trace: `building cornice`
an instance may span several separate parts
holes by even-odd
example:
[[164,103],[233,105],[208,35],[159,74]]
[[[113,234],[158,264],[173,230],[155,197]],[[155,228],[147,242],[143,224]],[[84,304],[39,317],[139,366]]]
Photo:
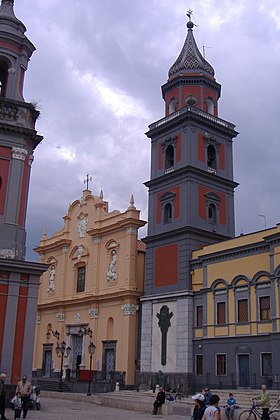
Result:
[[[65,246],[69,247],[72,241],[73,240],[67,239],[61,239],[51,243],[40,244],[38,247],[33,248],[34,251],[40,254],[46,252],[48,252],[60,249],[64,247]],[[46,242],[48,241],[47,239]]]
[[47,264],[40,263],[28,261],[15,260],[7,259],[0,259],[0,269],[5,271],[5,270],[13,272],[22,273],[33,275],[40,275],[44,273],[48,268]]
[[213,129],[217,132],[219,132],[231,139],[237,136],[239,134],[235,129],[235,125],[220,118],[201,110],[194,107],[187,106],[149,125],[149,131],[145,134],[150,138],[154,137],[157,135],[161,135],[170,129],[175,127],[182,128],[183,124],[191,123],[195,122],[208,129]]
[[169,300],[169,301],[173,299],[176,300],[181,297],[193,297],[194,293],[193,291],[189,290],[183,290],[185,291],[164,293],[151,295],[147,295],[143,296],[140,298],[140,302],[141,302],[154,301],[152,302],[158,301]]
[[223,186],[227,185],[227,186],[235,188],[239,185],[237,182],[228,179],[215,174],[210,173],[205,170],[195,167],[191,165],[187,165],[187,166],[180,168],[168,173],[152,179],[144,183],[145,187],[150,187],[154,185],[159,185],[160,183],[164,183],[175,180],[173,179],[182,175],[188,175],[186,176],[196,175],[196,181],[198,176],[200,177],[201,181],[205,182],[205,178],[211,182],[216,181],[214,182]]
[[109,234],[115,232],[120,231],[128,227],[132,227],[137,228],[144,227],[147,222],[142,220],[136,219],[132,217],[130,217],[123,219],[119,220],[116,222],[106,226],[102,226],[103,222],[107,219],[98,221],[95,222],[96,225],[101,225],[101,226],[96,226],[87,230],[87,234],[90,236],[99,236]]
[[219,242],[227,240],[232,239],[231,237],[219,234],[215,232],[209,231],[209,232],[205,230],[190,226],[185,226],[180,228],[174,229],[172,231],[160,232],[159,234],[153,235],[149,235],[141,240],[145,243],[148,244],[152,242],[156,242],[157,240],[161,240],[169,238],[174,238],[172,239],[176,242],[179,236],[194,234],[197,236],[201,236],[203,239],[208,238],[213,241]]
[[104,302],[114,302],[119,301],[132,299],[133,300],[137,300],[143,295],[143,291],[133,290],[120,290],[122,291],[109,292],[103,295],[96,295],[92,293],[88,295],[80,296],[72,296],[67,299],[55,298],[57,299],[51,299],[47,302],[38,303],[38,310],[53,309],[60,309],[63,307],[70,307],[74,306],[76,308],[80,306],[87,305],[93,305]]

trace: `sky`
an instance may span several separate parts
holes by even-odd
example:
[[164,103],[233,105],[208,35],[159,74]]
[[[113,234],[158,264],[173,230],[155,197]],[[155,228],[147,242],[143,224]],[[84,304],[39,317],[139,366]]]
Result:
[[[280,103],[280,0],[188,0],[15,0],[14,13],[27,27],[27,35],[37,48],[31,58],[25,80],[24,95],[26,101],[35,102],[41,113],[37,126],[38,133],[44,136],[44,140],[35,151],[35,158],[32,168],[27,220],[27,259],[37,259],[31,248],[38,245],[45,227],[48,236],[63,226],[63,218],[70,203],[80,197],[85,186],[83,181],[88,172],[93,179],[89,187],[96,196],[102,190],[111,210],[118,209],[123,211],[128,207],[131,192],[143,219],[147,220],[147,189],[143,184],[150,177],[150,141],[145,135],[149,124],[164,116],[164,104],[161,94],[161,85],[167,81],[168,70],[178,56],[186,36],[186,10],[193,9],[194,35],[199,48],[204,45],[207,59],[215,69],[216,80],[222,85],[222,96],[219,102],[219,116],[235,124],[239,135],[234,141],[234,178],[239,184],[235,194],[236,235],[262,229],[265,221],[260,215],[265,215],[267,228],[280,222],[280,196],[279,192],[280,170],[280,136],[278,127]],[[139,236],[146,236],[143,228]]]

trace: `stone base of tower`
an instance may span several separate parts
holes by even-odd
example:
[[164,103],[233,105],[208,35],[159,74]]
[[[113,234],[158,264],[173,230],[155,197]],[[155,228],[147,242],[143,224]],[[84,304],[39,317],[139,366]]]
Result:
[[[192,382],[193,362],[193,346],[192,342],[193,334],[192,328],[193,324],[193,295],[191,291],[179,292],[154,296],[146,296],[141,299],[142,317],[141,340],[141,369],[138,375],[138,385],[149,388],[153,388],[157,383],[162,384],[171,388],[176,387],[179,383],[183,385],[185,390],[190,390]],[[164,329],[166,318],[169,318],[168,328]],[[161,312],[165,306],[166,313]],[[166,330],[166,335],[163,339]]]
[[24,373],[30,378],[32,373],[32,365],[36,318],[39,283],[41,274],[47,269],[47,265],[38,263],[6,259],[0,259],[0,371],[7,375],[7,383],[17,383]]

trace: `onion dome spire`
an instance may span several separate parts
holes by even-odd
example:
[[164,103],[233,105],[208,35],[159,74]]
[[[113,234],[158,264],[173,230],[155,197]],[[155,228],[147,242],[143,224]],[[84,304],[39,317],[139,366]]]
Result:
[[169,78],[174,77],[179,73],[190,70],[193,71],[197,70],[205,72],[209,74],[213,77],[215,73],[213,68],[206,60],[202,55],[199,50],[193,35],[193,27],[196,26],[191,19],[192,12],[190,9],[187,13],[189,20],[187,24],[188,31],[186,39],[182,49],[177,59],[170,69],[168,74]]
[[0,10],[0,22],[1,32],[6,33],[10,33],[16,35],[16,36],[25,37],[23,34],[26,32],[26,28],[24,24],[15,16],[14,9],[14,0],[3,0],[1,1]]

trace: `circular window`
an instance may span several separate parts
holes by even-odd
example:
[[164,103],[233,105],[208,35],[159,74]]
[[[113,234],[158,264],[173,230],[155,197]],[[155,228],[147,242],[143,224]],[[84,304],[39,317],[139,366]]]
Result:
[[186,100],[186,104],[190,106],[193,106],[197,104],[197,98],[194,96],[191,95],[187,97]]

